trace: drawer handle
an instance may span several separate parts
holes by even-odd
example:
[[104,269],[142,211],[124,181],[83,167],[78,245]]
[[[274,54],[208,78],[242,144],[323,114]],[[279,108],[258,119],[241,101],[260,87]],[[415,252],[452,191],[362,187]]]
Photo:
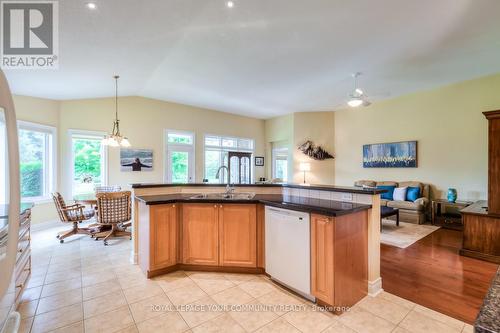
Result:
[[18,252],[21,253],[23,252],[23,249],[19,249]]

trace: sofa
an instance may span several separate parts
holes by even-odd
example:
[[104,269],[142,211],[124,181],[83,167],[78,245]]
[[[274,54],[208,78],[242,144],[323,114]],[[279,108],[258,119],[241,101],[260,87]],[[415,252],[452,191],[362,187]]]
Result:
[[402,182],[388,181],[359,180],[355,182],[354,186],[367,186],[371,187],[384,186],[409,187],[420,187],[420,197],[414,201],[398,201],[381,199],[381,206],[385,206],[399,209],[400,221],[418,224],[422,224],[425,223],[429,205],[430,188],[429,184],[425,184],[417,181],[406,181]]

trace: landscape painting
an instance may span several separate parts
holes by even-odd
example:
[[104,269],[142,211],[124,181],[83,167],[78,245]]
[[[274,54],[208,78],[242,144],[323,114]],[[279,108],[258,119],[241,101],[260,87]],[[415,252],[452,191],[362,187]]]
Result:
[[363,168],[413,168],[417,167],[417,141],[406,141],[404,142],[387,143],[377,144],[368,144],[363,146]]
[[120,159],[121,171],[152,171],[153,165],[153,150],[147,149],[140,149],[120,148]]

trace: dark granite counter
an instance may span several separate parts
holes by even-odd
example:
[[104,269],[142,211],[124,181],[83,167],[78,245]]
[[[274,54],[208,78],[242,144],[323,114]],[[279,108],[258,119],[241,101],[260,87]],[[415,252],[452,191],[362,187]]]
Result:
[[463,214],[468,214],[472,215],[483,216],[500,217],[500,215],[496,214],[492,214],[488,212],[488,202],[485,200],[479,200],[459,211]]
[[251,199],[235,199],[192,198],[194,194],[170,194],[166,195],[136,196],[136,199],[148,205],[153,205],[173,203],[246,203],[259,203],[270,206],[298,211],[321,214],[331,216],[339,216],[370,209],[371,205],[310,198],[288,196],[284,196],[276,194],[259,194]]
[[[386,190],[370,188],[328,185],[317,185],[282,183],[265,183],[263,184],[235,184],[234,187],[277,187],[294,188],[312,190],[317,190],[338,192],[342,192],[362,194],[371,194],[369,195],[384,193],[386,192]],[[164,187],[225,187],[227,184],[198,183],[175,184],[169,183],[135,183],[130,185],[133,189]]]
[[496,275],[493,280],[487,295],[484,301],[477,318],[474,324],[474,328],[476,333],[500,333],[500,266]]

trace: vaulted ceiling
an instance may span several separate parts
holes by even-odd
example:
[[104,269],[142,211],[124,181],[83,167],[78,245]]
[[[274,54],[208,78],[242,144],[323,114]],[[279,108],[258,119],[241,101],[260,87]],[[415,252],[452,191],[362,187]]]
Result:
[[223,0],[96,0],[97,10],[89,10],[81,0],[59,0],[60,66],[58,70],[5,70],[13,93],[55,99],[93,98],[111,96],[114,92],[113,74],[120,73],[120,95],[137,95],[261,118],[265,118],[297,111],[333,110],[343,105],[352,88],[351,72],[363,72],[359,85],[375,100],[432,88],[454,82],[500,72],[500,0],[488,0],[234,0],[234,8],[228,8]]

